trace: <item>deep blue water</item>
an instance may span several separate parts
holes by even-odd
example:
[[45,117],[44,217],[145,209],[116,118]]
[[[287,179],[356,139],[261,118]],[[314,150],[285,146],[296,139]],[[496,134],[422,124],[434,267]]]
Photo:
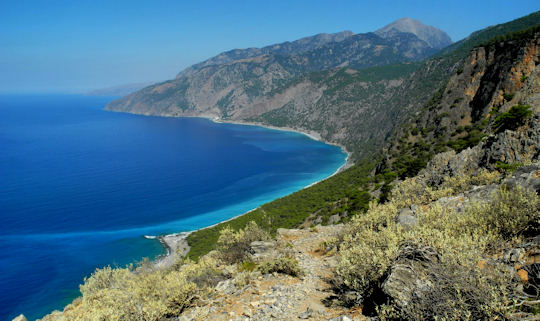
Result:
[[343,164],[346,156],[339,148],[312,140],[301,134],[265,129],[260,127],[214,123],[205,119],[149,117],[103,111],[103,106],[113,98],[51,95],[0,95],[0,320],[8,320],[22,312],[30,319],[38,318],[55,309],[60,309],[78,295],[78,284],[96,268],[108,265],[123,265],[146,257],[153,258],[165,252],[158,241],[145,239],[142,235],[153,235],[192,230],[213,224],[247,211],[276,198],[283,196],[330,175]]

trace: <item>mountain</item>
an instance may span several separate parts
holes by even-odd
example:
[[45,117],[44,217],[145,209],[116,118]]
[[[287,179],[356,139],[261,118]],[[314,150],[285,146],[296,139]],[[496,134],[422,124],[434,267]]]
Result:
[[[476,47],[456,63],[458,68],[429,103],[419,110],[414,120],[421,126],[414,135],[405,123],[396,136],[395,149],[411,149],[411,145],[430,145],[439,137],[463,139],[468,135],[464,130],[455,134],[452,125],[482,123],[486,138],[458,152],[454,148],[439,152],[417,173],[408,173],[386,194],[382,191],[397,174],[388,172],[370,176],[369,166],[358,164],[324,181],[220,224],[192,232],[187,238],[193,260],[186,260],[172,248],[169,259],[156,264],[144,262],[135,267],[98,269],[81,284],[81,296],[61,312],[56,311],[44,317],[43,321],[66,320],[155,320],[168,319],[191,320],[364,320],[373,318],[391,320],[533,320],[540,305],[538,262],[540,225],[540,27],[535,27]],[[184,244],[185,234],[168,236],[170,243]],[[374,195],[380,202],[370,202]]]
[[225,52],[202,62],[191,66],[185,69],[178,74],[176,78],[179,78],[190,75],[207,66],[225,64],[238,60],[245,59],[265,54],[274,54],[285,55],[300,54],[314,49],[332,42],[339,42],[355,34],[350,31],[345,31],[332,34],[321,33],[314,36],[302,38],[292,42],[286,42],[272,45],[261,48],[236,49]]
[[124,96],[130,94],[151,85],[155,82],[145,82],[143,83],[134,83],[119,85],[111,87],[95,89],[84,94],[91,96]]
[[448,35],[443,31],[434,27],[425,25],[416,19],[402,18],[376,31],[374,33],[384,38],[389,37],[397,33],[412,33],[422,40],[429,44],[431,48],[440,49],[452,44],[452,41]]
[[[354,71],[377,66],[414,62],[424,59],[437,52],[437,48],[431,46],[412,32],[392,31],[379,35],[375,33],[354,34],[349,31],[333,34],[321,34],[291,42],[259,48],[229,51],[190,67],[179,73],[175,79],[150,86],[116,101],[111,102],[106,108],[110,110],[152,115],[175,116],[204,116],[223,120],[248,121],[269,118],[267,114],[275,110],[293,106],[301,112],[319,100],[326,88],[305,81],[311,73],[323,72],[346,67]],[[342,144],[339,135],[325,125],[320,126],[308,121],[302,128],[309,130],[323,131],[324,139]],[[431,27],[417,25],[417,32]],[[339,123],[340,119],[333,117],[334,122]],[[301,127],[298,123],[293,127]],[[291,120],[296,115],[291,114]]]
[[[449,51],[420,63],[405,63],[357,70],[347,67],[304,74],[279,90],[282,95],[295,86],[320,93],[321,104],[307,109],[288,108],[264,121],[286,123],[291,121],[339,133],[346,142],[369,131],[353,124],[371,125],[370,130],[387,125],[375,135],[387,134],[379,148],[381,158],[366,157],[351,167],[327,179],[228,221],[188,234],[189,260],[178,258],[174,265],[162,269],[150,264],[142,264],[133,270],[107,267],[96,271],[81,287],[82,296],[60,312],[53,312],[42,320],[89,319],[216,319],[291,320],[296,319],[329,320],[362,320],[372,318],[390,320],[534,320],[540,304],[538,263],[540,224],[540,13],[476,32]],[[350,126],[333,128],[352,117]],[[336,122],[323,122],[336,112]],[[385,124],[393,118],[394,125]]]
[[410,115],[414,114],[448,81],[449,77],[459,69],[458,62],[469,54],[471,49],[494,37],[517,31],[526,27],[540,24],[540,13],[533,14],[501,25],[485,28],[435,54],[432,58],[419,62],[414,60],[427,56],[436,50],[412,33],[389,32],[384,39],[374,33],[350,35],[305,52],[287,56],[267,54],[219,65],[209,65],[187,76],[181,76],[173,80],[151,86],[109,104],[106,108],[110,110],[168,116],[198,116],[271,125],[319,133],[323,140],[342,145],[352,154],[352,160],[358,160],[379,153],[380,147]]

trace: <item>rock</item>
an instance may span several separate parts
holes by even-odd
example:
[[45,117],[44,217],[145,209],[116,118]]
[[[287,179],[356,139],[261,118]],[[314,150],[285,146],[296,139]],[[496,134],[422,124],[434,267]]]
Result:
[[276,252],[276,242],[272,241],[255,241],[250,244],[250,252],[253,260],[260,260],[273,256]]
[[382,289],[384,293],[394,300],[398,306],[406,306],[411,300],[414,294],[418,296],[423,291],[425,287],[429,287],[431,283],[427,276],[430,265],[439,262],[439,255],[433,248],[425,246],[418,246],[413,244],[409,244],[401,248],[397,258],[390,268],[390,273],[382,285]]
[[521,260],[524,253],[524,249],[520,248],[513,248],[515,249],[511,249],[506,252],[503,257],[503,260],[508,263],[515,263],[520,261]]
[[27,318],[22,314],[18,316],[11,321],[27,321]]
[[298,317],[300,319],[308,319],[313,315],[313,311],[308,307],[305,312],[301,313]]
[[482,153],[481,149],[475,147],[464,150],[457,154],[453,150],[435,155],[426,167],[426,168],[420,171],[419,175],[423,177],[428,186],[437,186],[443,183],[446,177],[451,177],[455,176],[466,175],[478,169]]
[[331,216],[330,216],[328,220],[328,225],[333,225],[337,223],[341,220],[341,216],[339,214],[335,214]]
[[513,188],[519,185],[521,188],[528,189],[532,191],[539,192],[540,190],[540,163],[535,163],[537,164],[522,167],[518,169],[508,178],[504,182],[508,187]]
[[409,208],[404,208],[400,210],[396,219],[397,224],[401,225],[403,228],[408,229],[416,225],[417,221],[418,220],[413,211]]
[[216,285],[215,289],[218,291],[223,292],[227,294],[232,294],[236,289],[236,288],[233,283],[232,279],[226,279],[228,280],[221,281]]
[[343,315],[335,318],[329,319],[327,320],[329,321],[353,321],[347,316]]

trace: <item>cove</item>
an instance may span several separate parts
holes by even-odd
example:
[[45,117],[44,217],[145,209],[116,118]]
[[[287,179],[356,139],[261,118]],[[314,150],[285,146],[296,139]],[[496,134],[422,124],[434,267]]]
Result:
[[30,319],[39,318],[55,309],[61,309],[79,295],[78,285],[97,268],[108,265],[119,266],[164,254],[164,250],[157,240],[145,239],[143,235],[158,235],[198,229],[223,221],[293,192],[331,175],[345,162],[346,154],[338,147],[313,140],[302,134],[244,125],[216,123],[200,118],[164,118],[108,112],[102,109],[113,97],[94,97],[75,95],[0,95],[0,320],[9,320],[22,312]]

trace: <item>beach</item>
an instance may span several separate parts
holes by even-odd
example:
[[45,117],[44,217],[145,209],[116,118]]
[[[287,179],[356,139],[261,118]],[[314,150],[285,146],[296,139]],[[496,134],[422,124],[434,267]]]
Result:
[[[206,227],[192,231],[171,234],[154,237],[146,237],[149,238],[155,238],[159,240],[162,245],[166,248],[168,254],[158,257],[154,262],[154,266],[158,268],[166,268],[172,266],[176,260],[185,257],[188,253],[190,249],[187,238],[191,233],[213,227],[220,224],[230,221],[247,214],[260,208],[261,207],[257,207],[228,219]],[[293,132],[304,135],[314,140],[323,142],[330,145],[338,146],[347,156],[344,164],[337,169],[334,173],[322,179],[303,187],[300,190],[308,188],[335,175],[348,168],[354,165],[351,159],[351,155],[343,145],[324,141],[319,133],[312,131],[304,130],[296,128],[284,127],[279,127],[252,122],[232,121],[222,120],[214,116],[208,116],[203,115],[199,116],[177,116],[175,117],[201,118],[208,119],[215,123],[231,124],[253,126],[261,127],[274,130]]]

